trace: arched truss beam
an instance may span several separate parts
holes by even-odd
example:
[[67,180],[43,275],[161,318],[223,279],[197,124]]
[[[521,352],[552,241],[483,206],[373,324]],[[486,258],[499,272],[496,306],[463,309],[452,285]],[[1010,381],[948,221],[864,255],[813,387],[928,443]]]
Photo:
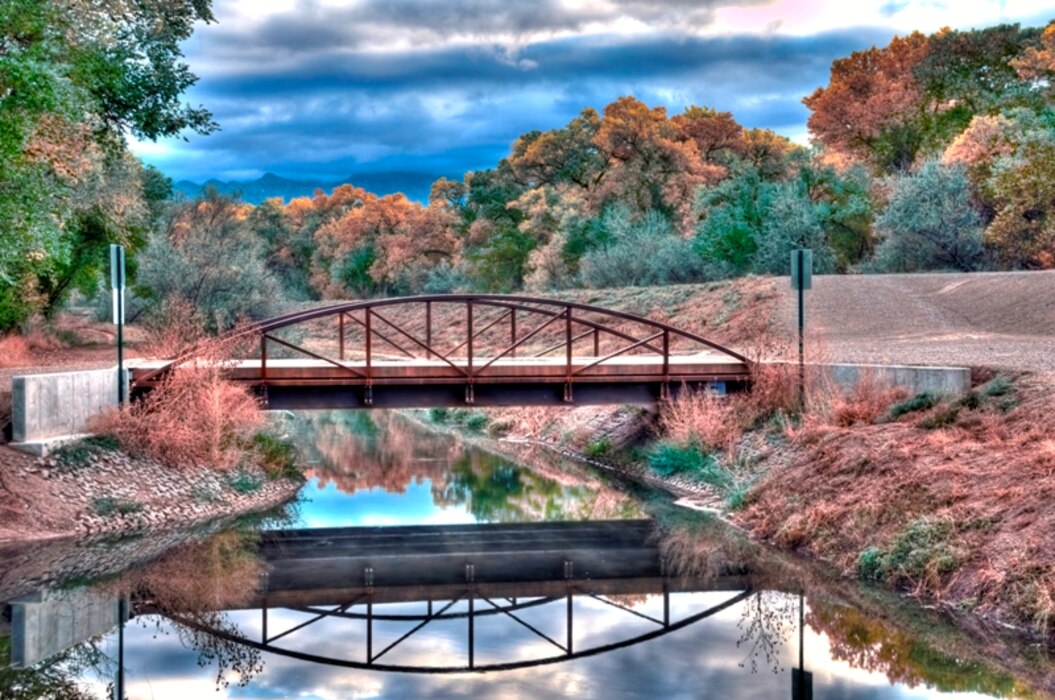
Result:
[[[265,639],[259,641],[221,629],[210,628],[184,616],[164,613],[169,619],[220,639],[272,654],[318,664],[375,671],[423,674],[442,674],[503,671],[543,666],[597,655],[636,645],[671,633],[712,616],[745,600],[755,592],[751,588],[737,592],[722,602],[676,621],[653,619],[614,603],[609,603],[632,614],[647,618],[656,624],[656,628],[624,640],[583,648],[575,648],[571,638],[572,622],[571,603],[573,592],[590,595],[572,585],[567,598],[567,613],[568,639],[563,645],[516,617],[514,610],[528,606],[522,603],[503,607],[483,597],[476,596],[470,586],[460,597],[450,601],[437,613],[419,616],[375,616],[371,614],[349,614],[347,610],[361,599],[320,612],[313,608],[303,610],[317,613],[315,618],[268,638],[266,623],[264,629]],[[523,660],[475,664],[473,621],[484,614],[504,614],[558,648],[562,653]],[[431,666],[406,665],[377,662],[381,657],[433,621],[455,617],[465,618],[467,622],[467,663]],[[363,660],[335,658],[275,645],[276,641],[319,620],[335,617],[367,621],[367,658]],[[372,649],[372,623],[376,620],[419,621],[416,626],[394,642],[375,654]],[[447,610],[462,598],[469,603],[469,612],[448,614]],[[473,605],[477,600],[489,603],[491,607],[476,612]],[[666,609],[669,592],[664,591]],[[554,602],[549,597],[544,602]]]
[[[661,398],[668,395],[671,382],[707,380],[709,376],[747,380],[753,363],[741,354],[701,336],[663,322],[624,312],[576,302],[515,295],[473,294],[419,296],[346,302],[282,315],[241,327],[223,337],[225,341],[259,338],[259,374],[249,379],[259,387],[278,383],[274,360],[268,361],[268,345],[278,345],[327,369],[330,383],[343,382],[365,387],[364,404],[371,405],[373,385],[420,382],[464,383],[467,403],[473,403],[474,384],[510,381],[510,360],[515,357],[521,384],[564,382],[564,401],[572,401],[572,384],[585,381],[629,382],[628,375],[634,375],[633,381],[652,381],[659,385]],[[335,358],[276,336],[279,331],[328,318],[337,319],[339,352]],[[461,343],[443,349],[433,340],[433,308],[438,305],[464,305],[464,329],[458,326]],[[134,373],[134,388],[151,387],[169,370],[202,354],[200,350],[193,350],[178,358]],[[384,344],[411,360],[426,360],[438,366],[445,374],[419,367],[413,370],[422,374],[392,376],[390,353],[377,352],[377,344]],[[685,341],[719,359],[707,369],[685,368],[685,358],[674,358],[672,341]],[[389,310],[409,306],[424,311],[424,323],[410,330],[392,319]],[[345,345],[348,321],[362,328],[361,360],[348,361]],[[481,352],[479,339],[507,319],[509,323],[509,340]],[[542,351],[534,349],[531,358],[539,358],[537,371],[516,354],[548,330],[550,341]],[[576,343],[593,335],[593,353],[585,356],[575,354]],[[637,352],[630,369],[612,370],[613,360]],[[477,316],[479,309],[499,309],[502,314],[483,323]],[[563,363],[555,369],[555,357],[544,357],[563,348]],[[529,329],[517,328],[520,315],[526,313]],[[610,344],[602,354],[601,339]]]

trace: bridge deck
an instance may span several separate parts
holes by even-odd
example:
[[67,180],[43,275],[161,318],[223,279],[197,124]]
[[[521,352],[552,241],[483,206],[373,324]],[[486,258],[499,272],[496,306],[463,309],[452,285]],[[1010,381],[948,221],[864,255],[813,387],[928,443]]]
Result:
[[647,520],[311,529],[271,533],[261,544],[261,553],[268,565],[266,597],[272,606],[335,603],[370,589],[376,600],[397,601],[421,600],[456,593],[470,583],[495,595],[564,595],[570,582],[599,593],[654,593],[669,590],[725,590],[749,588],[747,578],[726,573],[703,580],[693,577],[680,580],[664,568],[654,536],[654,524]]
[[[317,408],[454,406],[469,403],[480,405],[520,405],[654,403],[667,389],[677,391],[682,384],[722,383],[737,386],[750,381],[750,368],[743,362],[718,353],[702,352],[688,355],[672,355],[666,363],[661,355],[633,355],[613,357],[575,356],[569,364],[565,358],[502,358],[474,357],[471,368],[467,358],[437,359],[374,360],[368,364],[363,360],[331,361],[312,359],[267,358],[266,366],[258,359],[234,360],[226,370],[228,378],[257,388],[271,409]],[[166,361],[137,361],[132,369],[133,384],[140,390],[151,388],[158,380],[149,373],[166,365]]]

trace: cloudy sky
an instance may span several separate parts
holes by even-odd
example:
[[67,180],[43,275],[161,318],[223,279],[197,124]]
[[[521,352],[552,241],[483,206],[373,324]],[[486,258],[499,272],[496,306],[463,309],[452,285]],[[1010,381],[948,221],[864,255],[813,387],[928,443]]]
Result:
[[201,79],[188,98],[211,109],[222,130],[210,136],[132,145],[143,158],[177,179],[253,179],[268,171],[290,178],[333,180],[357,173],[413,173],[460,178],[465,171],[493,166],[520,133],[560,127],[586,107],[598,108],[627,93],[676,113],[691,103],[727,110],[748,127],[766,127],[804,143],[808,141],[802,97],[827,82],[831,60],[917,29],[930,33],[942,27],[979,28],[1007,21],[1040,26],[1055,17],[1054,0],[543,0],[213,0],[218,23],[200,26],[184,49],[191,68]]

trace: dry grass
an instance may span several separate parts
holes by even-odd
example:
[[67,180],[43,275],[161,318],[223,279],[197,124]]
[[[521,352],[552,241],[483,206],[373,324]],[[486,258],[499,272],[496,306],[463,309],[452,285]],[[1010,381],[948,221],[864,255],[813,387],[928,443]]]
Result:
[[6,369],[33,366],[41,363],[42,357],[64,347],[63,343],[53,336],[41,330],[33,330],[25,334],[11,334],[0,337],[0,369]]
[[885,388],[866,385],[837,404],[825,429],[802,430],[792,437],[795,456],[787,467],[773,470],[751,496],[747,510],[737,517],[758,536],[836,563],[849,574],[872,566],[872,574],[926,597],[997,616],[1055,638],[1055,509],[1055,455],[1048,427],[1055,407],[1055,376],[1047,375],[1021,378],[1011,393],[988,396],[984,389],[967,396],[949,398],[933,406],[878,425],[862,425],[858,422],[876,414],[889,395]]
[[664,404],[661,408],[658,429],[663,436],[680,444],[694,443],[709,450],[720,450],[730,454],[744,432],[745,401],[739,397],[723,397],[707,391],[685,389],[674,400]]
[[225,380],[222,375],[230,357],[238,356],[240,348],[230,341],[218,341],[200,345],[194,359],[174,367],[148,396],[97,418],[92,425],[92,431],[116,436],[123,448],[134,454],[150,457],[175,467],[206,465],[219,469],[230,469],[237,465],[245,455],[245,445],[266,421],[257,400],[245,389]]

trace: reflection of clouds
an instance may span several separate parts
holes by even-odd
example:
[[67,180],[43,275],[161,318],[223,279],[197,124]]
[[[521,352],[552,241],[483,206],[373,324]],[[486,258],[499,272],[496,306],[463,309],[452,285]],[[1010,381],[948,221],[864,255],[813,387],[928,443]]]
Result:
[[[199,669],[196,651],[183,648],[167,623],[156,636],[153,624],[128,624],[126,635],[127,683],[129,697],[183,700],[202,697],[231,698],[452,698],[504,699],[553,697],[622,699],[771,698],[790,697],[790,672],[752,674],[739,666],[741,651],[736,648],[741,604],[680,630],[639,645],[588,658],[531,669],[485,674],[423,675],[373,672],[307,663],[266,653],[264,671],[246,688],[214,689],[215,668]],[[807,669],[813,671],[816,698],[880,699],[933,697],[933,691],[890,686],[883,675],[853,669],[842,662],[827,661],[827,639],[806,629]],[[313,654],[362,659],[365,652],[364,622],[328,620],[291,634],[279,644]],[[592,599],[575,599],[575,636],[577,648],[632,637],[649,623]],[[504,660],[548,655],[557,650],[507,619],[504,628],[495,619],[477,618],[478,662],[492,657]],[[441,658],[466,659],[465,619],[424,628],[423,635],[382,659],[407,664],[435,665]],[[728,599],[732,592],[673,593],[670,599],[672,620],[677,620]],[[563,641],[564,600],[552,602],[549,620],[537,610],[520,614],[559,641]],[[269,617],[269,633],[276,634],[305,620],[307,614],[275,609]],[[246,636],[260,638],[260,611],[235,611],[228,614]],[[406,631],[413,623],[386,623],[375,628],[375,653]],[[662,598],[655,595],[633,609],[658,618],[662,615]],[[423,602],[374,607],[376,612],[424,612]],[[797,661],[797,638],[782,646],[782,665],[789,670]],[[113,634],[104,644],[116,656]],[[941,697],[979,697],[962,694]],[[453,609],[465,610],[464,602]]]

